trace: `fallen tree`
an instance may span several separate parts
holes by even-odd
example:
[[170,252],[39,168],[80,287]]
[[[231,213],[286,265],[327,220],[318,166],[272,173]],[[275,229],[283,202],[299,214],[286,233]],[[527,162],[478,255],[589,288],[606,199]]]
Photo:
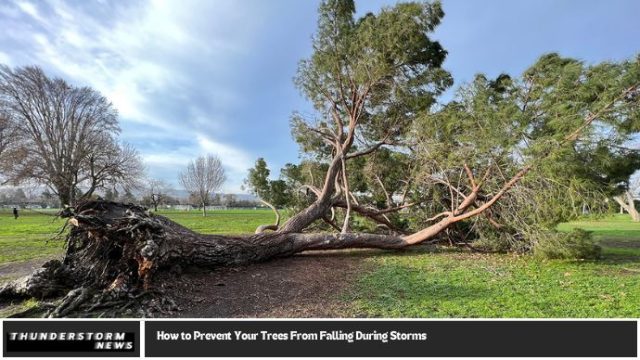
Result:
[[[175,311],[175,304],[164,296],[165,305],[152,296],[146,303],[138,299],[154,290],[153,277],[158,271],[176,267],[193,266],[212,268],[224,266],[249,264],[292,255],[303,251],[356,248],[398,249],[422,243],[432,239],[453,224],[483,213],[498,201],[534,167],[535,163],[526,164],[515,175],[505,182],[500,190],[481,204],[476,203],[485,178],[476,179],[471,169],[465,165],[470,192],[462,195],[464,199],[455,209],[432,217],[434,224],[409,235],[393,235],[343,232],[335,233],[303,233],[304,229],[313,222],[323,218],[333,206],[345,206],[340,193],[335,190],[345,153],[336,154],[328,170],[323,189],[313,189],[318,196],[315,202],[304,211],[294,216],[275,232],[263,232],[245,237],[198,234],[162,216],[154,214],[139,206],[99,200],[83,202],[75,207],[66,209],[61,214],[72,227],[66,241],[67,248],[63,261],[50,261],[31,275],[9,284],[0,290],[0,299],[33,297],[44,298],[67,294],[59,304],[49,306],[48,316],[64,316],[80,310],[84,314],[104,308],[122,310],[134,305],[144,315],[151,315],[150,311]],[[609,109],[620,98],[637,89],[637,85],[627,89],[600,112],[589,115],[580,126],[564,138],[563,142],[574,141],[582,130]],[[385,210],[377,211],[356,206],[351,209],[371,218],[384,214]]]

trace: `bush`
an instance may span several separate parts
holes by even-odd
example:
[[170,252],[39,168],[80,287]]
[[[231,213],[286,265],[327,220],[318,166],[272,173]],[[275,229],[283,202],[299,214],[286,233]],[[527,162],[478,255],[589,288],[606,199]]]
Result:
[[535,256],[547,259],[597,259],[601,257],[601,247],[594,242],[590,232],[580,229],[575,229],[569,233],[551,232],[537,241],[534,246],[533,251]]

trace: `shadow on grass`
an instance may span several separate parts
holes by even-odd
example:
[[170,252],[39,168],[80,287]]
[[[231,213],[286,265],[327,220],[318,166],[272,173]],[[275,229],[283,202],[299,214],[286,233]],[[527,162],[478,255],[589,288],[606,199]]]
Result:
[[599,264],[606,265],[640,265],[640,256],[629,255],[619,254],[605,254],[602,259],[594,261],[589,262],[597,265]]
[[603,258],[599,262],[604,264],[613,265],[640,264],[640,240],[624,238],[611,237],[613,238],[602,238],[598,240],[598,244],[603,247]]
[[433,245],[418,245],[400,249],[351,249],[329,250],[311,250],[294,255],[298,257],[319,257],[317,258],[327,257],[365,258],[373,258],[389,256],[413,256],[425,254],[457,253],[462,254],[470,254],[470,251],[462,248],[445,247]]
[[633,239],[617,238],[606,238],[601,240],[597,242],[602,246],[606,248],[610,248],[631,249],[640,250],[640,240]]

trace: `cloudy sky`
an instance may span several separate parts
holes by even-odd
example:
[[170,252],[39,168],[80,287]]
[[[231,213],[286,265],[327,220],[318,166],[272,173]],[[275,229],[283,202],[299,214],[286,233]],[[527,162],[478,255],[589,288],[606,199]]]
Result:
[[[291,139],[288,124],[292,111],[309,111],[310,107],[294,87],[292,81],[299,60],[311,53],[310,39],[315,29],[318,2],[310,0],[174,0],[161,1],[51,0],[1,0],[0,5],[0,62],[13,66],[37,64],[50,74],[62,77],[73,83],[92,86],[110,99],[120,113],[123,140],[137,146],[144,159],[150,176],[163,179],[177,186],[177,174],[189,160],[202,154],[215,153],[221,157],[229,178],[222,191],[238,193],[247,170],[259,156],[265,157],[274,171],[286,163],[298,161],[298,148]],[[444,67],[452,72],[457,84],[470,80],[475,73],[484,72],[494,76],[501,72],[520,73],[542,53],[554,51],[590,62],[628,58],[640,52],[639,0],[531,0],[527,1],[493,0],[482,1],[444,0],[445,17],[435,36],[450,53]],[[394,3],[390,0],[361,0],[356,3],[360,14]]]

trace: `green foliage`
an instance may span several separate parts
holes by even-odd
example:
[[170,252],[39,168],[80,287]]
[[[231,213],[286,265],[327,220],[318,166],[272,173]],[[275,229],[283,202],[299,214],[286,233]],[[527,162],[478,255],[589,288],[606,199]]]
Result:
[[525,253],[530,250],[528,242],[520,240],[522,235],[512,230],[514,229],[498,231],[487,228],[481,230],[476,230],[474,236],[478,237],[473,243],[474,247],[485,250],[485,251],[503,253],[509,252],[520,253]]
[[266,200],[269,192],[269,178],[270,171],[267,166],[266,161],[262,158],[258,158],[254,167],[254,168],[249,169],[248,176],[245,182],[254,193],[258,196]]
[[533,248],[533,253],[535,256],[547,259],[597,259],[601,257],[601,247],[594,243],[591,233],[582,229],[575,229],[568,233],[550,233],[538,240]]
[[[346,137],[347,125],[352,120],[356,120],[354,151],[368,148],[371,144],[383,141],[386,145],[399,144],[407,137],[410,125],[417,115],[429,109],[435,102],[435,98],[453,83],[450,74],[441,68],[447,53],[438,42],[431,39],[430,35],[437,26],[444,15],[440,2],[413,2],[401,3],[383,9],[376,14],[370,13],[358,19],[354,18],[355,6],[352,0],[322,2],[319,9],[318,30],[313,40],[314,52],[310,58],[301,61],[296,78],[296,83],[300,90],[313,104],[317,112],[312,119],[297,113],[291,119],[292,135],[299,144],[304,155],[322,163],[335,154],[335,141],[328,139],[340,137],[340,142]],[[349,181],[355,192],[378,192],[373,196],[380,200],[380,186],[368,181],[362,170],[374,167],[380,159],[350,159],[348,166]],[[397,175],[385,171],[386,167],[382,166],[377,169],[379,177],[397,182]],[[390,191],[398,190],[396,185]]]
[[[395,121],[399,106],[411,106],[425,109],[433,103],[433,96],[442,91],[451,84],[451,75],[439,68],[447,54],[439,43],[430,39],[428,34],[434,30],[444,15],[440,3],[417,2],[403,3],[384,9],[378,14],[370,13],[357,20],[353,18],[355,6],[352,0],[322,1],[319,11],[318,31],[313,40],[314,52],[310,59],[301,61],[296,82],[302,91],[323,115],[333,106],[328,99],[332,98],[347,102],[360,90],[345,83],[352,81],[357,87],[370,87],[368,98],[371,102],[369,122],[379,121],[376,125],[381,125],[385,118]],[[384,109],[385,105],[394,105]],[[372,125],[370,131],[376,131]]]
[[251,191],[261,199],[269,203],[278,208],[286,206],[290,203],[291,194],[290,193],[294,189],[289,188],[284,180],[270,180],[269,177],[270,171],[264,158],[259,158],[256,163],[254,168],[249,169],[248,176],[245,182],[250,191]]
[[328,166],[326,163],[310,160],[304,160],[297,164],[286,163],[280,172],[282,181],[286,184],[288,200],[287,204],[292,212],[298,211],[303,209],[311,203],[316,198],[311,190],[305,186],[309,185],[321,189]]
[[[347,159],[348,183],[359,204],[370,209],[387,209],[412,203],[420,204],[388,217],[391,222],[406,231],[415,231],[433,225],[433,215],[453,213],[474,188],[467,176],[468,171],[480,186],[480,191],[467,211],[492,201],[492,197],[503,192],[504,185],[525,167],[532,169],[481,216],[473,217],[452,226],[440,236],[452,242],[473,243],[491,250],[525,252],[532,251],[541,235],[545,236],[560,223],[576,219],[586,213],[604,213],[611,210],[607,198],[627,189],[629,176],[640,167],[640,150],[628,147],[640,130],[640,91],[626,91],[640,82],[640,57],[626,61],[589,64],[554,53],[544,55],[520,75],[502,74],[493,79],[481,74],[458,89],[455,98],[447,104],[435,106],[437,97],[452,84],[451,75],[441,68],[447,53],[440,44],[429,37],[445,15],[439,2],[402,2],[356,19],[354,2],[350,0],[322,1],[312,56],[300,63],[295,83],[317,110],[311,119],[296,113],[292,119],[292,133],[309,163],[324,164],[340,151],[338,145],[350,130],[355,131],[355,140],[349,149],[351,154],[374,149],[365,156]],[[291,165],[291,175],[282,177],[289,186],[294,183],[299,187],[312,181],[318,187],[323,176],[307,177]],[[578,237],[563,237],[555,242],[560,253],[578,245]],[[367,221],[354,220],[353,229],[378,230]],[[295,194],[297,207],[307,205],[311,199]],[[355,129],[346,125],[356,123]]]
[[[630,86],[640,82],[640,64],[637,60],[590,65],[554,54],[543,56],[518,78],[503,74],[492,80],[480,74],[471,83],[460,88],[455,99],[435,113],[422,116],[415,123],[413,132],[417,145],[413,154],[416,159],[415,176],[426,185],[422,192],[431,202],[423,210],[425,216],[449,210],[459,195],[448,190],[446,183],[467,194],[469,184],[464,177],[463,165],[467,164],[477,179],[482,178],[482,188],[477,202],[479,206],[502,188],[506,182],[527,164],[533,166],[532,170],[489,210],[488,214],[499,226],[490,223],[490,218],[481,217],[468,220],[471,233],[464,234],[464,238],[477,240],[478,244],[493,250],[527,251],[533,248],[539,235],[552,229],[559,223],[578,218],[585,210],[591,213],[606,212],[609,208],[606,198],[624,188],[629,177],[640,165],[640,150],[629,148],[629,141],[637,135],[640,103],[637,94],[620,95]],[[585,120],[591,117],[595,119],[584,127]],[[559,252],[565,251],[558,240]],[[578,241],[573,238],[564,242]]]

